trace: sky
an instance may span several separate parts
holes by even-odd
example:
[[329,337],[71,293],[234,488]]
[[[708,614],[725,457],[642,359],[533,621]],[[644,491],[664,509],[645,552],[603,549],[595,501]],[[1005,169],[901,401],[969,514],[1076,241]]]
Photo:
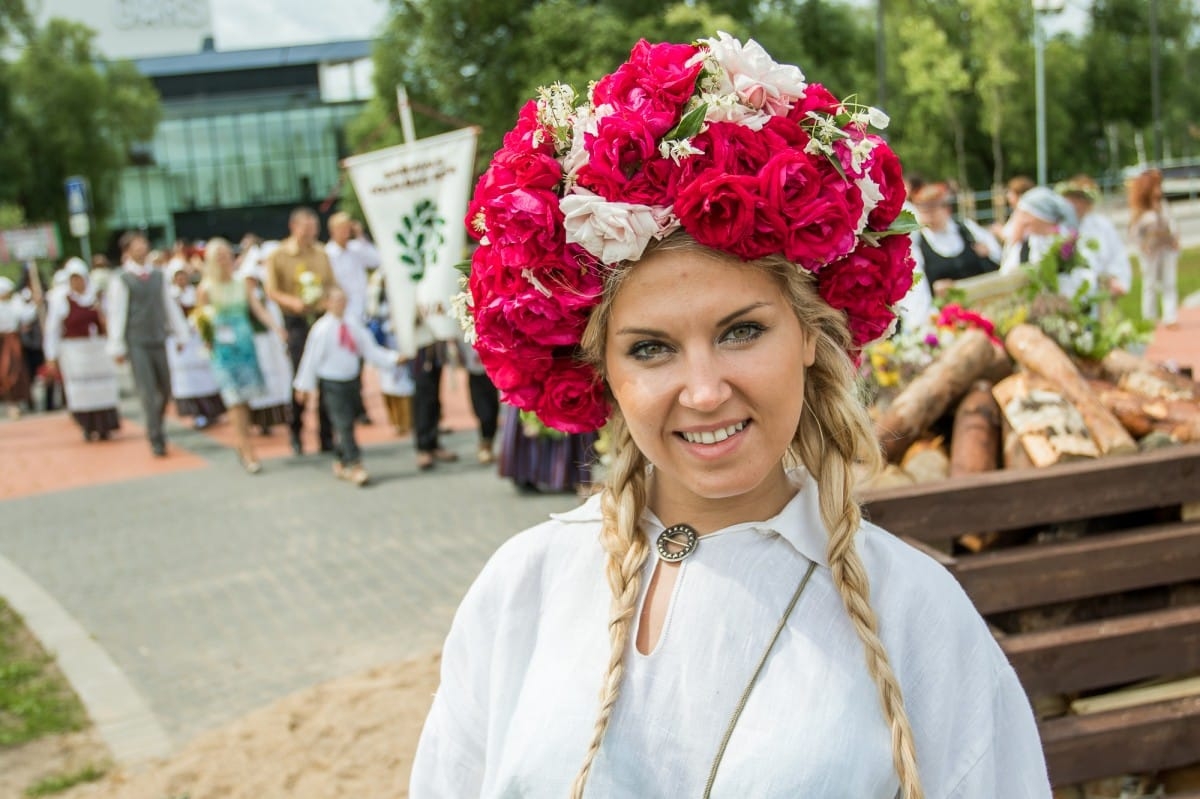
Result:
[[[352,39],[372,38],[379,32],[388,11],[387,0],[210,0],[215,41],[218,50],[233,50]],[[1065,0],[1064,11],[1047,18],[1049,32],[1079,32],[1085,23],[1091,0]],[[864,5],[873,5],[874,0],[853,0]]]
[[356,39],[373,38],[380,30],[388,9],[387,0],[210,0],[214,38],[217,50],[232,50]]

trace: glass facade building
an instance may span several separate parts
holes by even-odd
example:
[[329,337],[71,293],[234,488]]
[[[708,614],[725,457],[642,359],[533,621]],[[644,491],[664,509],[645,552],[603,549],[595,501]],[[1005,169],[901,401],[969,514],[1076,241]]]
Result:
[[115,233],[131,228],[147,229],[157,245],[180,237],[195,241],[219,234],[235,241],[250,230],[271,239],[286,235],[287,213],[298,204],[317,206],[335,196],[340,182],[339,160],[349,154],[344,133],[347,122],[358,114],[372,90],[368,41],[249,51],[215,52],[137,60],[138,68],[153,80],[163,99],[163,117],[152,140],[133,152],[134,165],[123,172],[116,209],[108,224]]

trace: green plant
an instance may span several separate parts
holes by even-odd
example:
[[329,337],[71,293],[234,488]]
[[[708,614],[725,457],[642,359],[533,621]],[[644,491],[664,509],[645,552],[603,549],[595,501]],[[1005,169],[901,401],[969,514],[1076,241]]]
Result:
[[42,797],[62,792],[77,785],[101,779],[107,772],[107,767],[95,764],[89,764],[75,771],[52,775],[45,777],[27,788],[24,793],[28,797]]
[[26,631],[19,616],[0,599],[0,746],[15,746],[47,735],[82,729],[87,723],[86,714],[70,687],[54,667],[52,658],[45,654]]

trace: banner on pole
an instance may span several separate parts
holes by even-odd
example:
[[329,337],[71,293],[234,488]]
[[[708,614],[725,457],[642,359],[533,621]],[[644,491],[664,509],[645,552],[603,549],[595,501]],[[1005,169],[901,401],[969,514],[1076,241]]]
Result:
[[451,314],[450,299],[459,292],[457,264],[465,258],[466,233],[463,221],[468,203],[478,129],[468,128],[345,159],[344,163],[380,252],[390,313],[399,351],[410,358],[416,353],[415,328],[419,313],[438,339],[446,340],[458,337],[458,324]]

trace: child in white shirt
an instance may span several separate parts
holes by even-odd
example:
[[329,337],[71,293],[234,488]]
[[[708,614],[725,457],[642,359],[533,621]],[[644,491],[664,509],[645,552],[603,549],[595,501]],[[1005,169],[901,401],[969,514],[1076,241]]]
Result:
[[389,369],[405,360],[399,353],[379,346],[361,323],[346,315],[347,297],[340,288],[331,288],[327,296],[327,312],[311,327],[293,385],[298,403],[303,403],[312,392],[319,389],[320,399],[334,427],[335,476],[363,487],[370,478],[361,463],[361,453],[353,434],[357,408],[359,363],[361,357],[382,369]]

